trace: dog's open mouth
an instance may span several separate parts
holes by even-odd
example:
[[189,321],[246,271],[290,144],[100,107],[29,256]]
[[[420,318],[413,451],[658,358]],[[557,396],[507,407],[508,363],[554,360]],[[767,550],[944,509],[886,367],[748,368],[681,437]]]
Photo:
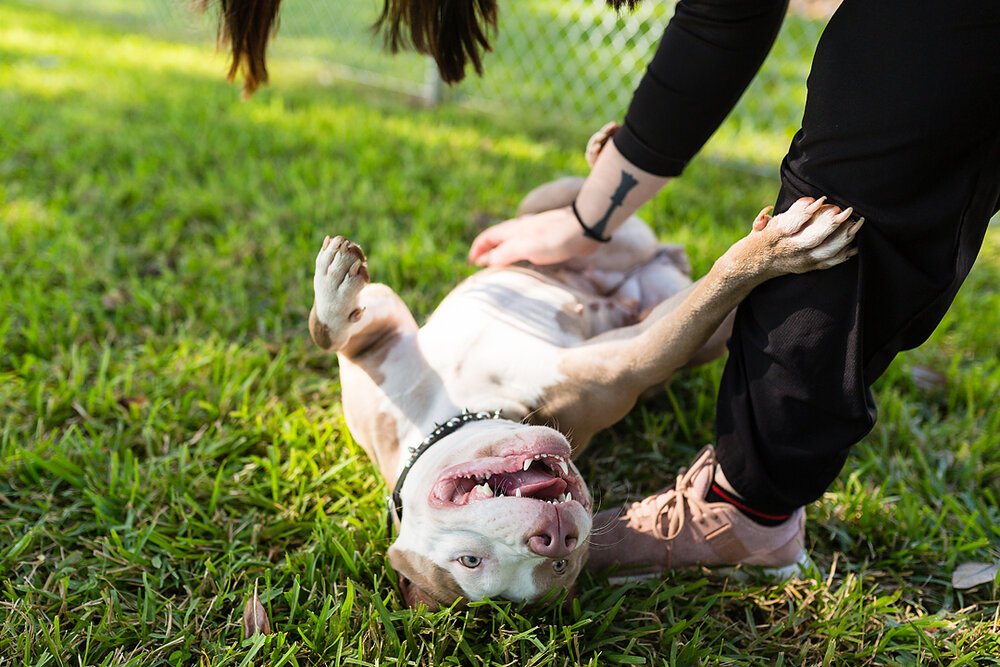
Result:
[[558,454],[543,453],[485,458],[446,470],[435,485],[431,496],[440,504],[451,506],[463,506],[482,501],[505,497],[528,499],[555,504],[570,502],[588,503],[582,480],[571,467],[567,458]]

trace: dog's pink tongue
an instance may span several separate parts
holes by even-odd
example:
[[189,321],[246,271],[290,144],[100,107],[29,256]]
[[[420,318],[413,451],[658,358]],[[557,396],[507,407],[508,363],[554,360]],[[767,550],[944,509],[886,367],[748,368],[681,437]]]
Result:
[[500,490],[507,496],[515,495],[518,489],[522,497],[531,497],[545,500],[557,498],[564,493],[568,485],[565,481],[545,471],[538,470],[533,467],[527,471],[508,473],[494,476],[491,481],[494,488]]

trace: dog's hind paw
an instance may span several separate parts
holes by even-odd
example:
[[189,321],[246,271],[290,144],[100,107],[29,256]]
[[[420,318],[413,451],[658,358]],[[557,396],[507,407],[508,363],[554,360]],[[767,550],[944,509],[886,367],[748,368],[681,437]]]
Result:
[[366,259],[361,247],[342,236],[326,237],[316,260],[316,269],[314,277],[315,311],[319,320],[333,333],[360,319],[364,309],[358,306],[358,297],[361,291],[370,281]]

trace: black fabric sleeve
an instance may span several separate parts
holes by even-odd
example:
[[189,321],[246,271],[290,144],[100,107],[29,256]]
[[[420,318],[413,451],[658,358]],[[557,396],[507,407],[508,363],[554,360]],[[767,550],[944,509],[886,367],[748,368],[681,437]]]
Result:
[[777,35],[787,8],[788,0],[680,0],[657,50],[632,98],[623,126],[614,136],[614,143],[623,156],[641,169],[659,176],[677,176],[723,121],[761,66]]

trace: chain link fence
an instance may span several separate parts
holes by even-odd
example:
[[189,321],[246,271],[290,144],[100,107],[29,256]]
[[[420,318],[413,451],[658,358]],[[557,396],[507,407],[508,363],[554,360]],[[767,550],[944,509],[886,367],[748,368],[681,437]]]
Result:
[[[562,123],[596,128],[606,120],[621,118],[670,17],[675,3],[662,0],[645,0],[634,12],[618,15],[601,0],[512,0],[500,3],[500,19],[493,52],[486,56],[484,77],[469,76],[465,82],[453,88],[441,86],[431,62],[413,53],[387,54],[370,28],[380,10],[381,0],[284,0],[280,31],[273,47],[274,55],[317,59],[328,67],[331,77],[348,78],[418,96],[432,102],[461,103],[500,112],[544,116]],[[815,45],[838,0],[793,0],[776,47],[729,122],[744,131],[787,134],[800,121],[807,72]]]
[[[621,119],[676,5],[672,0],[644,0],[634,12],[617,14],[601,0],[509,0],[500,3],[500,19],[493,52],[486,55],[484,77],[471,76],[454,88],[442,84],[430,59],[411,52],[388,54],[371,28],[381,9],[381,0],[283,0],[279,33],[270,50],[272,56],[317,64],[325,83],[346,79],[418,97],[430,103],[461,104],[500,113],[539,118],[588,132],[613,119]],[[743,163],[776,164],[800,121],[805,95],[805,81],[818,37],[841,0],[793,0],[775,48],[735,110],[710,145],[716,153]],[[154,4],[160,20],[191,27],[200,20],[203,31],[205,19],[194,17],[179,0],[142,0]]]

